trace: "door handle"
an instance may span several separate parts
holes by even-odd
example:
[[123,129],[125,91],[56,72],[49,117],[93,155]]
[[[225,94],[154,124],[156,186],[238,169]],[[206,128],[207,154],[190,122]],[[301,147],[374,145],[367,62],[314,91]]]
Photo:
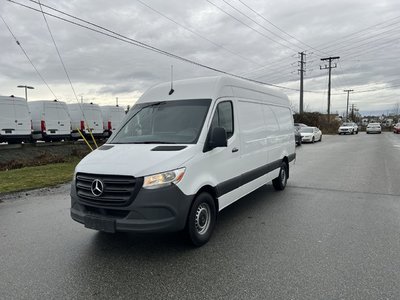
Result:
[[238,152],[239,150],[239,149],[235,147],[235,148],[232,149],[232,153]]

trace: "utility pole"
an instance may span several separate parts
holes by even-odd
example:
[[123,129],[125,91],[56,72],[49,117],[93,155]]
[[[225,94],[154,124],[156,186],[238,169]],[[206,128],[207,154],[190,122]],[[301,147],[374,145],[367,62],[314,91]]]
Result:
[[349,98],[349,93],[355,91],[352,89],[346,89],[348,90],[344,90],[344,92],[347,92],[347,98],[346,113],[346,121],[348,121],[348,114]]
[[303,112],[303,100],[304,88],[303,90],[304,82],[304,77],[305,67],[304,69],[305,63],[306,65],[305,58],[306,55],[303,50],[303,52],[299,52],[300,58],[299,64],[300,68],[298,71],[300,72],[300,96],[299,113],[302,114]]
[[359,109],[356,108],[356,104],[352,104],[351,107],[351,118],[353,122],[356,122],[356,115],[359,110]]
[[328,106],[327,110],[328,118],[328,123],[330,123],[330,106],[331,88],[331,69],[337,67],[337,66],[336,62],[332,67],[332,60],[338,59],[341,57],[337,56],[335,57],[333,57],[321,58],[321,61],[329,61],[329,65],[326,65],[326,63],[324,67],[321,67],[320,65],[320,69],[328,69],[329,73],[328,88]]

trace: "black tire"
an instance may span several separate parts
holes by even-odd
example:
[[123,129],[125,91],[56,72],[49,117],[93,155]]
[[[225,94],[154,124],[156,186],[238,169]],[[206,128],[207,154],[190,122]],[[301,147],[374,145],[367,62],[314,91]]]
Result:
[[315,143],[315,138],[313,136],[312,140],[312,143]]
[[322,140],[322,133],[319,140],[320,143]]
[[353,132],[352,130],[351,135],[354,135],[354,131]]
[[212,234],[213,230],[215,226],[216,218],[216,209],[213,197],[209,193],[203,192],[196,197],[194,201],[190,210],[187,222],[186,229],[187,234],[190,241],[193,245],[198,247],[203,245],[208,242]]
[[358,134],[358,130],[357,129],[356,134]]
[[278,177],[277,177],[272,181],[274,189],[278,191],[281,191],[285,189],[287,183],[288,175],[288,167],[286,163],[287,162],[282,162]]

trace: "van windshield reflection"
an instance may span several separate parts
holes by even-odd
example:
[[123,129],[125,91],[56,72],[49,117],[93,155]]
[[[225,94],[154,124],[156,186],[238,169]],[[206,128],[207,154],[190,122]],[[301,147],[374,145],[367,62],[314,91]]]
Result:
[[130,111],[127,120],[121,127],[117,134],[107,143],[118,144],[193,144],[197,142],[205,120],[212,99],[197,99],[195,100],[187,100],[165,101],[137,104]]

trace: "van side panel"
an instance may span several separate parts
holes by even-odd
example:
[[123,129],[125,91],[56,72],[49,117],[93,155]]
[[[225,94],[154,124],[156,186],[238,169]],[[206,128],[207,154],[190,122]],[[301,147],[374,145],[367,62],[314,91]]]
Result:
[[[282,159],[281,152],[281,139],[280,134],[281,136],[280,128],[276,116],[272,110],[272,105],[263,105],[263,111],[264,119],[266,126],[267,134],[266,132],[267,141],[268,161],[276,161]],[[274,174],[272,174],[271,179],[275,178]]]
[[279,133],[280,141],[280,157],[287,156],[295,152],[294,132],[293,125],[293,119],[292,114],[290,108],[284,107],[272,106],[271,108],[277,118],[280,130],[280,135]]
[[242,168],[241,172],[244,173],[254,170],[261,166],[266,165],[268,161],[267,142],[267,131],[263,113],[262,104],[255,102],[239,100],[237,110],[239,122],[239,131],[241,138],[241,160]]

